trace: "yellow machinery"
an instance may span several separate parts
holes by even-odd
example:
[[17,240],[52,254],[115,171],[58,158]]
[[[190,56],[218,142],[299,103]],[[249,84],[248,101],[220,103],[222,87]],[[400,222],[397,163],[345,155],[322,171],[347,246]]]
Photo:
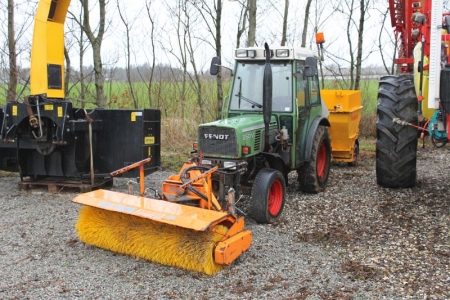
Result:
[[357,164],[357,161],[359,153],[359,144],[358,140],[361,115],[362,108],[361,103],[361,91],[357,90],[322,90],[321,95],[330,112],[329,120],[332,125],[329,129],[331,135],[332,155],[332,160],[336,162],[346,162],[349,164]]

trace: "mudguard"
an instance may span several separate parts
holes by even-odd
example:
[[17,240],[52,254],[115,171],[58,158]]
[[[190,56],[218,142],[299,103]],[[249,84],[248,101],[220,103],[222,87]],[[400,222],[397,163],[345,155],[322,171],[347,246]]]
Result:
[[309,130],[307,139],[306,144],[304,162],[309,162],[311,157],[312,151],[313,142],[315,135],[316,132],[320,124],[329,127],[330,127],[330,124],[328,120],[329,119],[319,116],[313,120]]

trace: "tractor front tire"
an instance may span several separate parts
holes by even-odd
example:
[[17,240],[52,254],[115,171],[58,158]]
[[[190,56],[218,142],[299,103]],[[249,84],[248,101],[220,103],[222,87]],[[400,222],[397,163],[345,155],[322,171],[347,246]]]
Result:
[[320,125],[316,131],[312,147],[312,151],[310,161],[301,166],[297,171],[298,175],[298,181],[300,185],[300,190],[309,193],[318,193],[324,190],[326,186],[330,170],[331,156],[331,142],[327,128],[324,126]]
[[249,214],[256,222],[263,223],[274,223],[281,215],[284,207],[286,194],[286,185],[284,177],[281,172],[273,169],[263,168],[257,174],[254,181],[251,193]]
[[418,104],[415,92],[413,75],[399,75],[397,76],[383,76],[379,84],[377,114],[376,168],[376,175],[378,185],[389,188],[409,188],[415,186],[417,173],[416,166],[417,155],[418,133],[417,129],[409,125],[401,125],[392,121],[396,118],[409,123],[416,125],[418,124]]

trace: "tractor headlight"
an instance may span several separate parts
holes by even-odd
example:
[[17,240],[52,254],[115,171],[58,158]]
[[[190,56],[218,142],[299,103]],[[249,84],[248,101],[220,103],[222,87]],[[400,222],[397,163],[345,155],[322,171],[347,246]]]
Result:
[[277,49],[276,52],[276,56],[279,57],[289,57],[289,50],[287,49]]
[[224,168],[228,168],[232,170],[236,170],[236,162],[229,162],[225,161],[224,164]]
[[256,50],[249,50],[243,49],[239,49],[235,51],[235,53],[236,57],[243,58],[247,57],[251,58],[255,58],[256,56]]
[[211,160],[207,160],[203,159],[202,162],[202,164],[209,165],[213,164],[212,163],[212,161]]

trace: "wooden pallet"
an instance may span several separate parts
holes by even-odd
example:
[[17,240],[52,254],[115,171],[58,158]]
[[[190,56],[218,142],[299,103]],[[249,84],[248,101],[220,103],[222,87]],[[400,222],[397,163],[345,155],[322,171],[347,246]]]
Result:
[[18,183],[19,190],[24,191],[30,190],[35,187],[47,187],[48,193],[58,193],[64,190],[77,190],[82,193],[91,191],[97,189],[109,187],[113,187],[113,178],[105,179],[95,179],[93,186],[89,180],[85,180],[77,178],[46,177],[41,179],[24,179]]

